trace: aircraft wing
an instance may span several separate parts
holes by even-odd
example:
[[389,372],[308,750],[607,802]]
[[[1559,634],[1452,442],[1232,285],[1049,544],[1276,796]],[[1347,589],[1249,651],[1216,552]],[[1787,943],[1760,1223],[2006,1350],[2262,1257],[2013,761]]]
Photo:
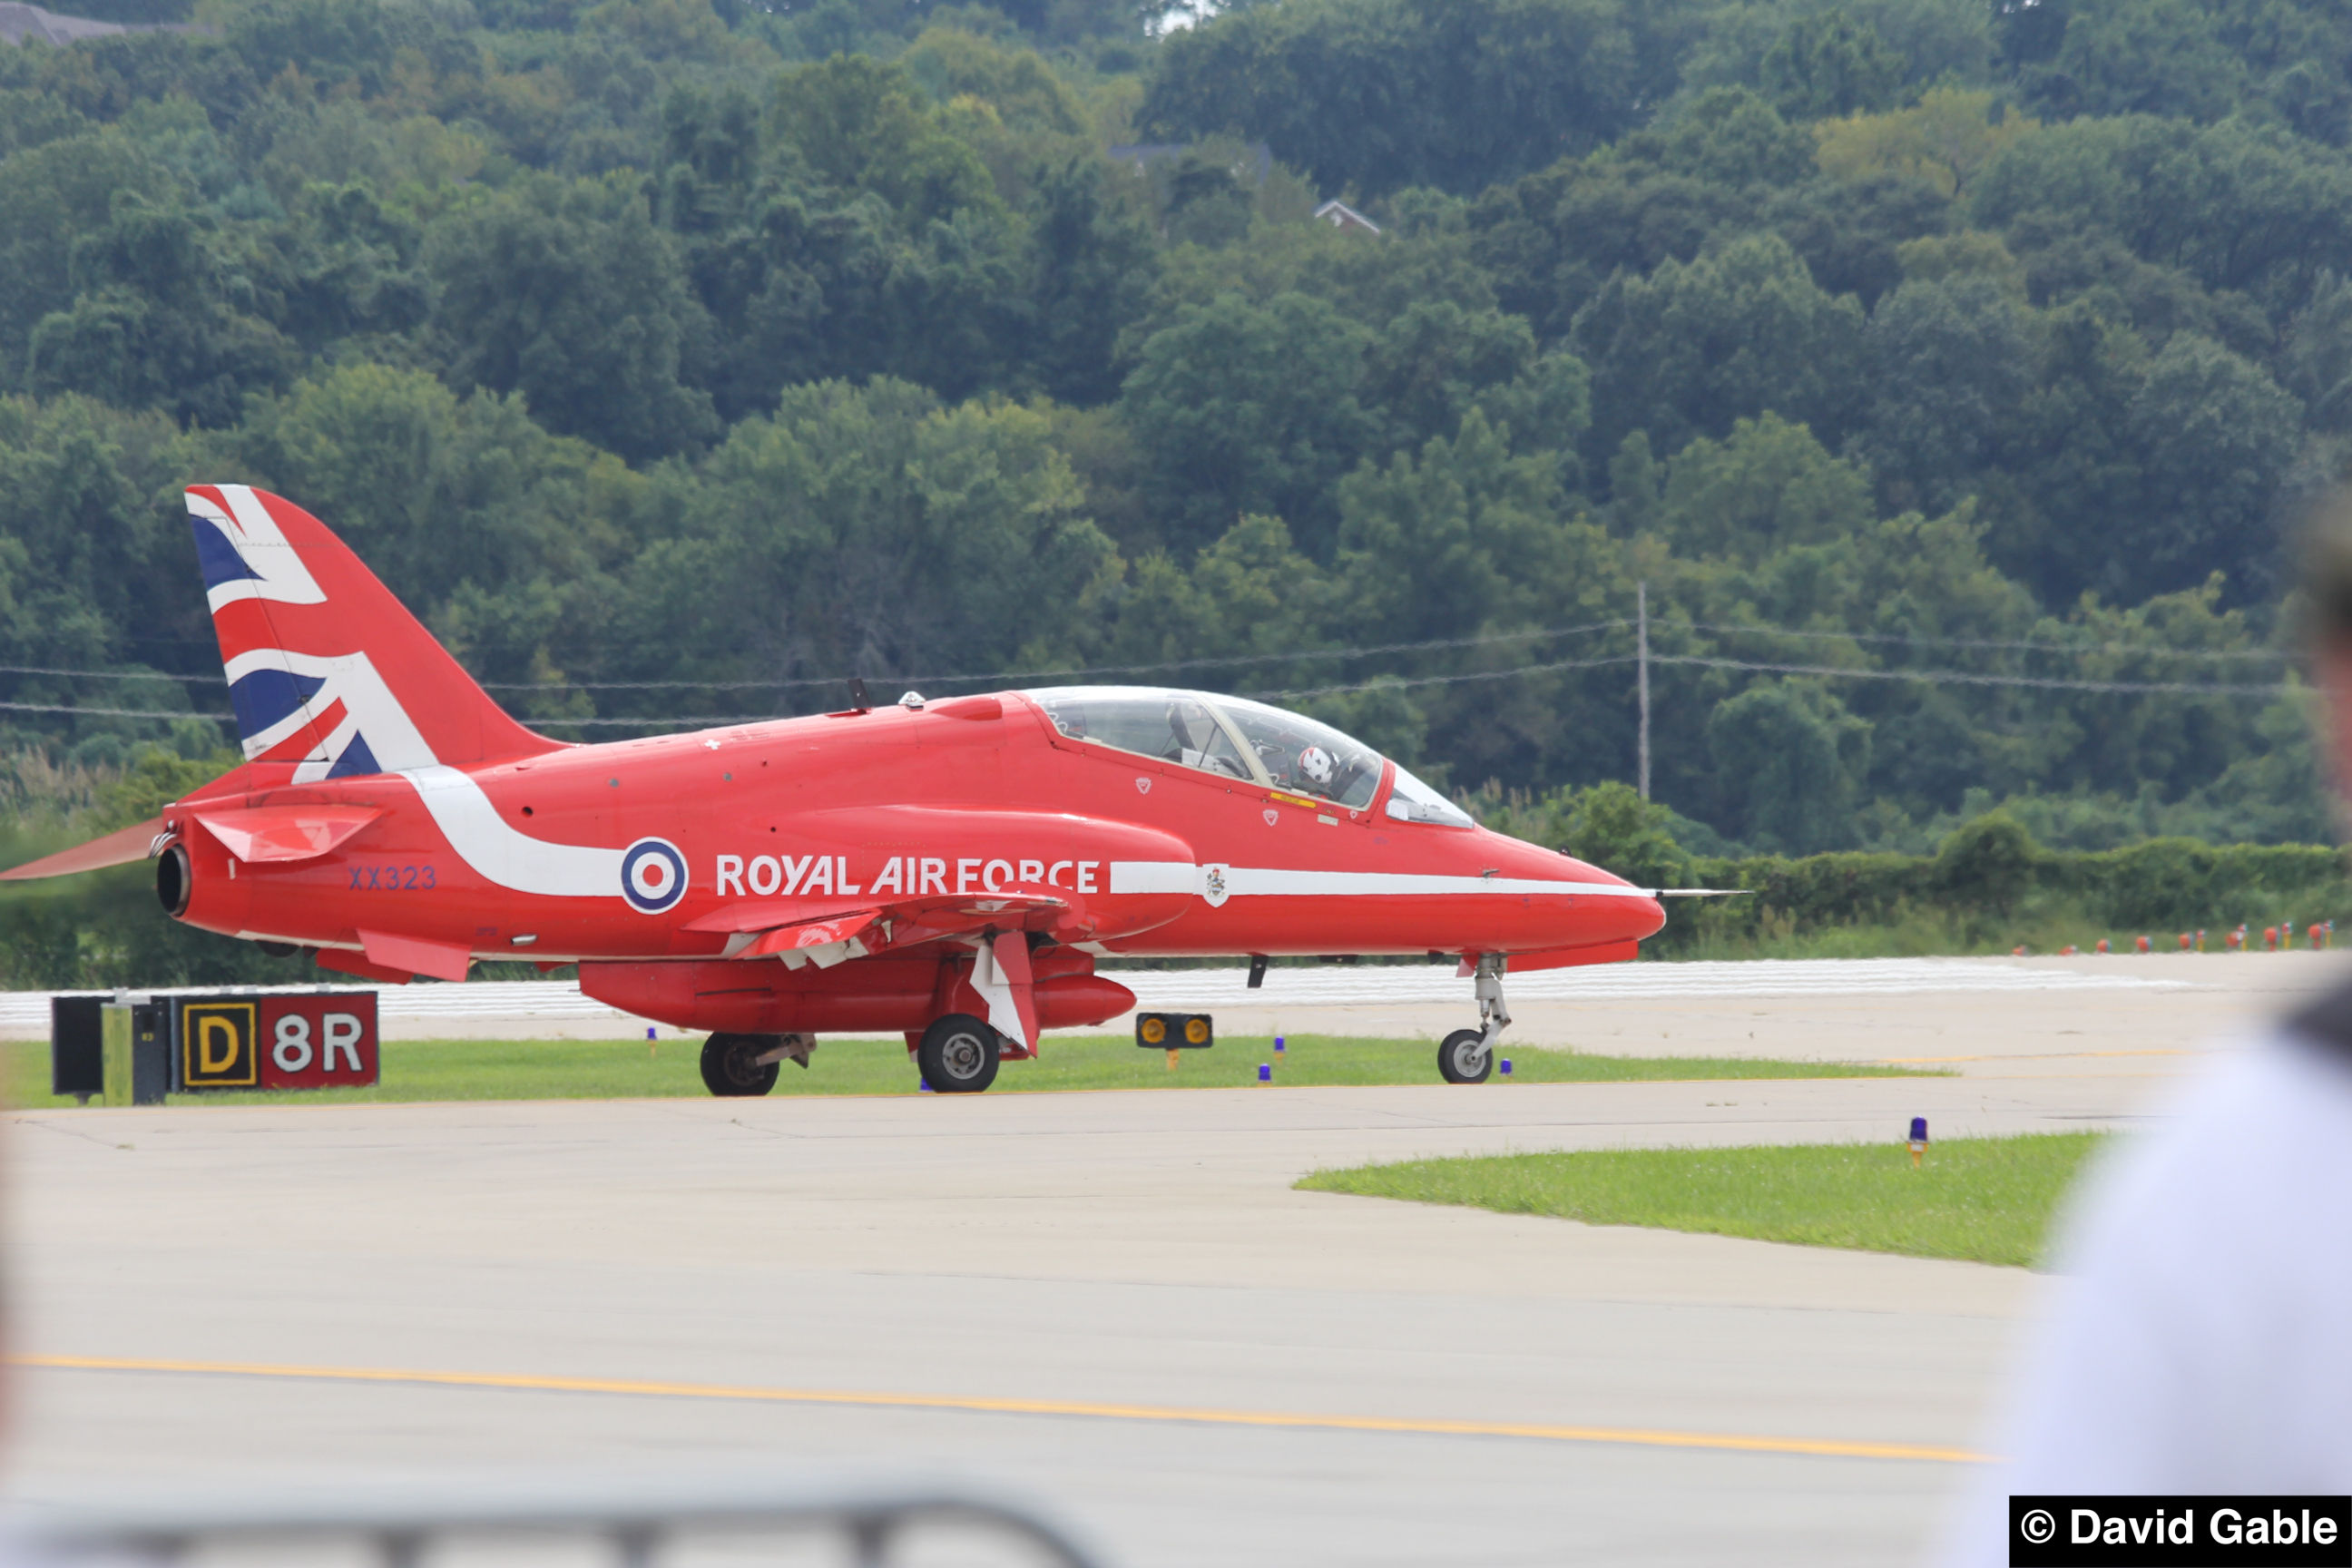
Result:
[[64,876],[147,859],[156,838],[165,831],[161,818],[132,826],[1,872],[0,881],[28,880]]
[[729,939],[726,956],[742,958],[778,957],[793,969],[809,961],[822,967],[890,947],[902,947],[958,936],[1050,926],[1071,909],[1068,900],[1045,895],[971,894],[883,900],[756,900],[731,904],[687,924],[684,931],[725,933]]
[[984,1006],[992,1026],[1034,1051],[1038,1044],[1037,1018],[1026,931],[1050,928],[1071,911],[1070,901],[1050,896],[987,894],[898,899],[883,902],[844,900],[754,900],[734,904],[687,924],[685,930],[727,933],[726,957],[747,959],[775,957],[794,970],[811,963],[824,968],[887,949],[958,937],[980,937],[970,983]]

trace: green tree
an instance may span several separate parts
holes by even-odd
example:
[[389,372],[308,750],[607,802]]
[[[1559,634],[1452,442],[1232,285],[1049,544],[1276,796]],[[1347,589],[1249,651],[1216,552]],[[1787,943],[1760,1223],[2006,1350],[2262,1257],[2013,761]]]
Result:
[[1595,416],[1588,449],[1597,456],[1612,452],[1631,429],[1647,429],[1654,442],[1676,448],[1693,435],[1726,436],[1735,420],[1769,411],[1803,423],[1832,442],[1842,438],[1853,417],[1863,341],[1864,313],[1852,298],[1832,298],[1815,286],[1795,252],[1776,237],[1739,240],[1687,265],[1667,260],[1648,277],[1615,276],[1577,317],[1570,342],[1592,371]]
[[2048,67],[2026,75],[2032,95],[2056,118],[2151,112],[2207,119],[2220,119],[2245,92],[2244,66],[2221,41],[2211,9],[2188,0],[2075,0],[2065,8],[2063,37]]
[[225,264],[197,218],[182,208],[152,206],[132,193],[118,200],[110,223],[75,240],[69,269],[78,295],[71,308],[44,317],[35,329],[30,350],[30,380],[36,392],[76,391],[126,407],[163,406],[179,418],[219,426],[232,423],[244,395],[281,384],[293,369],[293,346],[268,324],[236,309],[235,300],[249,291]]
[[1717,770],[1716,787],[1723,816],[1740,837],[1766,853],[1808,854],[1848,847],[1854,839],[1854,813],[1869,772],[1871,727],[1816,682],[1784,680],[1757,686],[1717,706],[1706,723],[1706,743]]
[[168,188],[167,174],[119,133],[58,138],[0,159],[0,275],[9,279],[9,288],[0,290],[0,385],[20,389],[33,330],[46,315],[70,308],[76,290],[71,268],[75,239],[103,229],[111,222],[117,193],[155,198]]
[[1122,395],[1122,415],[1160,484],[1169,542],[1180,550],[1206,543],[1247,512],[1263,511],[1284,517],[1310,556],[1328,556],[1335,527],[1329,488],[1370,446],[1375,426],[1357,399],[1370,334],[1319,300],[1286,292],[1260,307],[1233,294],[1180,311],[1176,320],[1144,341]]
[[1938,847],[1931,872],[1931,883],[1940,894],[1981,917],[2003,917],[2012,912],[2032,889],[2041,851],[2022,825],[2003,813],[1983,815],[1950,834]]
[[635,196],[589,184],[535,180],[457,211],[436,226],[425,240],[425,263],[439,289],[432,324],[454,384],[523,394],[535,416],[558,432],[581,436],[627,458],[644,459],[691,447],[717,432],[709,395],[691,384],[696,364],[709,351],[709,323],[687,283],[679,258]]
[[1687,887],[1693,883],[1691,853],[1675,840],[1672,828],[1675,814],[1661,804],[1643,799],[1631,785],[1612,780],[1576,791],[1563,791],[1547,803],[1552,809],[1555,834],[1546,836],[1549,846],[1646,889]]
[[1701,437],[1668,462],[1653,526],[1685,556],[1720,556],[1753,562],[1795,546],[1827,542],[1858,534],[1874,521],[1867,475],[1831,456],[1806,428],[1768,413],[1756,419],[1737,421],[1729,437],[1720,443]]
[[2031,370],[2032,346],[2026,314],[2011,289],[1978,276],[1945,281],[1909,281],[1880,301],[1869,322],[1866,345],[1874,384],[1866,447],[1884,493],[1897,510],[1915,507],[1946,510],[1958,502],[2018,416]]
[[993,206],[998,197],[986,168],[975,153],[943,129],[907,71],[861,56],[845,56],[786,71],[776,79],[771,96],[768,131],[775,140],[794,149],[820,179],[850,191],[874,193],[910,227],[947,220],[966,208]]
[[2140,525],[2116,541],[2129,562],[2124,595],[2132,600],[2191,585],[2215,569],[2228,574],[2242,595],[2275,564],[2279,542],[2270,517],[2279,486],[2295,454],[2302,409],[2261,368],[2210,342],[2182,333],[2154,357],[2126,414],[2126,426],[2139,448],[2142,482]]
[[1762,58],[1760,85],[1784,117],[1797,121],[1811,121],[1890,107],[1906,77],[1907,62],[1865,23],[1858,23],[1842,8],[1797,17]]
[[1239,9],[1171,36],[1162,45],[1137,119],[1141,130],[1174,141],[1228,132],[1267,142],[1281,162],[1307,171],[1321,187],[1373,193],[1425,184],[1465,194],[1582,150],[1633,125],[1643,103],[1666,96],[1673,39],[1685,24],[1683,5],[1630,5],[1608,0],[1295,0],[1284,5]]
[[[830,382],[788,391],[773,416],[747,419],[695,470],[666,469],[660,480],[681,522],[677,534],[643,551],[627,567],[603,638],[635,647],[679,677],[728,679],[747,668],[783,682],[856,670],[872,679],[964,668],[1003,668],[1024,644],[1083,600],[1098,577],[1115,570],[1116,551],[1084,515],[1084,497],[1041,412],[981,401],[948,408],[909,384],[878,381],[859,388]],[[677,647],[677,627],[695,626],[691,647]],[[823,704],[838,688],[809,694]]]

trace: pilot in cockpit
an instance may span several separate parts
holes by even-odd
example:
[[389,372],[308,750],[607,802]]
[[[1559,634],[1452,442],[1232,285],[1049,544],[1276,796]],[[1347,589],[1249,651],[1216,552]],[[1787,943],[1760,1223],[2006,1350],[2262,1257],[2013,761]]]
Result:
[[[1246,699],[1150,688],[1054,688],[1030,691],[1063,737],[1144,755],[1223,778],[1268,787],[1356,812],[1370,806],[1387,765],[1377,752],[1325,723]],[[1467,826],[1470,819],[1436,792],[1401,769],[1386,814],[1396,820]]]

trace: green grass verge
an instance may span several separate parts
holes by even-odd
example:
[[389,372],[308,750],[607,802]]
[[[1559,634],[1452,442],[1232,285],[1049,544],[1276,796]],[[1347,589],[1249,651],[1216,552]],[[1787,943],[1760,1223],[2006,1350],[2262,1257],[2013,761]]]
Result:
[[1296,1184],[1306,1189],[1554,1216],[1591,1224],[1643,1226],[2004,1265],[2030,1266],[2040,1258],[2058,1202],[2104,1134],[2083,1132],[1948,1141],[1933,1144],[1916,1170],[1904,1143],[1576,1152],[1429,1160],[1315,1172]]
[[[382,1083],[373,1089],[278,1094],[214,1093],[174,1097],[174,1102],[234,1103],[707,1097],[698,1071],[699,1038],[669,1036],[650,1049],[645,1041],[392,1041],[383,1047]],[[1048,1037],[1039,1060],[1005,1063],[991,1093],[1082,1089],[1235,1087],[1255,1083],[1259,1063],[1273,1064],[1276,1083],[1291,1086],[1427,1084],[1438,1081],[1435,1042],[1298,1035],[1277,1058],[1268,1037],[1227,1037],[1208,1050],[1186,1050],[1176,1071],[1168,1071],[1163,1052],[1138,1048],[1127,1036]],[[1529,1050],[1513,1055],[1516,1082],[1922,1076],[1905,1068],[1738,1058],[1636,1058]],[[876,1095],[918,1092],[916,1074],[903,1045],[893,1041],[836,1040],[822,1042],[808,1070],[783,1063],[776,1094]],[[74,1103],[48,1096],[48,1047],[37,1041],[0,1046],[0,1088],[15,1107],[37,1108]]]

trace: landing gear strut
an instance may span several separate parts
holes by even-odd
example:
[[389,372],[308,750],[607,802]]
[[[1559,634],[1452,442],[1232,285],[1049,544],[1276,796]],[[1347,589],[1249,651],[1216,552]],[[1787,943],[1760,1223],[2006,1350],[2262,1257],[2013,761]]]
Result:
[[1498,1037],[1511,1021],[1503,994],[1501,982],[1506,962],[1502,953],[1485,953],[1477,959],[1474,983],[1482,1022],[1479,1029],[1463,1029],[1448,1035],[1442,1042],[1438,1055],[1441,1076],[1449,1083],[1479,1083],[1491,1077]]
[[703,1047],[699,1063],[702,1079],[712,1094],[721,1097],[753,1097],[765,1095],[772,1089],[780,1076],[778,1057],[770,1055],[776,1044],[775,1037],[724,1033],[712,1035]]

